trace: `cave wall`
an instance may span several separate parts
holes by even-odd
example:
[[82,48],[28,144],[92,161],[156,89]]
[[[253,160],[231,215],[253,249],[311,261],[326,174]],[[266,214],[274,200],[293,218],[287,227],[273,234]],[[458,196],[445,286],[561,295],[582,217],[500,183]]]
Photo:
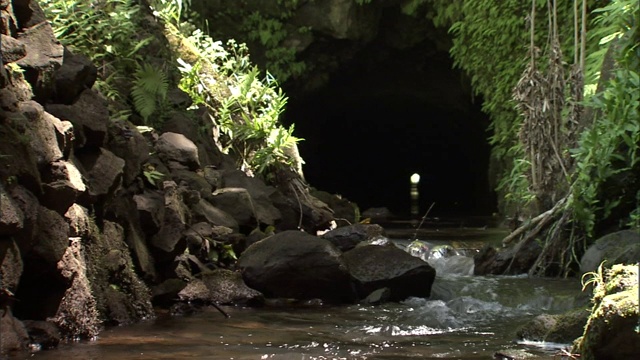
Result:
[[268,57],[269,46],[254,37],[257,24],[244,21],[242,15],[260,13],[263,18],[282,22],[286,35],[279,46],[290,46],[296,52],[296,60],[306,65],[302,74],[286,77],[283,86],[290,99],[283,121],[296,124],[296,135],[305,139],[299,146],[306,163],[304,170],[311,185],[341,194],[360,205],[363,210],[373,206],[387,206],[401,215],[409,211],[409,176],[416,171],[424,177],[420,185],[422,207],[426,209],[432,202],[436,202],[435,212],[442,214],[486,215],[495,211],[495,195],[489,184],[488,173],[490,148],[487,142],[489,118],[480,111],[481,99],[473,96],[469,80],[459,71],[454,68],[448,53],[450,40],[445,30],[435,28],[428,16],[428,4],[408,12],[401,1],[376,1],[362,6],[351,0],[300,1],[290,8],[272,1],[241,1],[234,10],[229,10],[229,2],[220,0],[197,9],[203,16],[212,19],[212,32],[221,38],[234,38],[248,43],[254,60],[268,68],[271,63]]

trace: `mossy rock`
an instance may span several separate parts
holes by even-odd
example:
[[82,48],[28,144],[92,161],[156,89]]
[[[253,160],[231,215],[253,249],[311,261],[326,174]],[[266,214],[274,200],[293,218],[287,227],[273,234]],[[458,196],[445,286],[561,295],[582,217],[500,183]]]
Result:
[[611,360],[618,360],[637,358],[640,353],[640,334],[637,329],[639,319],[638,282],[638,265],[614,265],[611,270],[606,271],[602,280],[597,285],[594,292],[594,305],[592,313],[586,325],[584,335],[576,342],[573,352],[577,352],[582,355],[581,359],[588,360],[604,359]]

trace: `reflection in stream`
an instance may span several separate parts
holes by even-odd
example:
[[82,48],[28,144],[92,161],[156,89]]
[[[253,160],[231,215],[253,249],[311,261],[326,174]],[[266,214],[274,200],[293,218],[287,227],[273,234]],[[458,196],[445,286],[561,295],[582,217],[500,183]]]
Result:
[[[296,359],[491,359],[496,351],[514,351],[530,358],[551,359],[560,344],[515,343],[515,334],[519,326],[539,313],[556,313],[573,307],[580,290],[577,280],[531,279],[522,276],[500,277],[470,276],[461,264],[471,264],[462,256],[457,257],[456,273],[438,272],[430,299],[411,298],[401,303],[390,303],[378,306],[363,306],[359,305],[303,308],[264,308],[260,309],[225,307],[231,318],[225,319],[214,308],[192,316],[180,317],[159,316],[156,320],[131,326],[107,329],[96,341],[63,345],[58,350],[40,352],[15,358],[44,359],[105,359]],[[439,239],[432,237],[426,241],[437,243]],[[482,237],[466,228],[466,233]],[[399,241],[400,246],[405,246],[408,242]],[[448,229],[449,236],[457,231]]]

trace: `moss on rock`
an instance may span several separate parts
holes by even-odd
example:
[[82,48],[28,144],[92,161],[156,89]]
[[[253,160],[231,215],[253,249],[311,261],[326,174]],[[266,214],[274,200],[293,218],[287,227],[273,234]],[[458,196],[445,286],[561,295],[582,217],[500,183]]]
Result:
[[605,271],[604,276],[594,289],[594,306],[590,317],[585,328],[584,335],[575,342],[573,352],[579,352],[585,360],[607,359],[611,360],[636,358],[640,352],[640,334],[637,329],[639,319],[638,282],[638,265],[615,265],[609,270]]

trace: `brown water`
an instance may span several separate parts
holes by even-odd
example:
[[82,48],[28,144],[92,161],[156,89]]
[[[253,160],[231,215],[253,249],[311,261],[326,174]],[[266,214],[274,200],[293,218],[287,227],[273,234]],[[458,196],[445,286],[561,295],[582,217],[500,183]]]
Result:
[[[579,287],[578,280],[532,279],[524,277],[481,277],[438,272],[431,299],[412,298],[400,303],[393,303],[380,306],[362,306],[358,305],[308,308],[253,308],[224,307],[231,316],[228,320],[213,308],[191,316],[175,317],[160,315],[154,320],[130,326],[107,329],[94,341],[61,345],[59,349],[18,355],[15,359],[61,360],[78,359],[122,360],[127,359],[277,359],[295,360],[326,359],[492,359],[495,352],[508,352],[527,359],[551,359],[563,344],[539,344],[515,341],[517,328],[537,314],[561,312],[575,305]],[[493,242],[496,232],[468,229],[432,229],[434,234],[422,234],[422,238],[433,242],[451,243],[451,236],[458,234],[457,241],[465,245],[483,238]],[[467,263],[463,262],[451,268],[459,269]]]

